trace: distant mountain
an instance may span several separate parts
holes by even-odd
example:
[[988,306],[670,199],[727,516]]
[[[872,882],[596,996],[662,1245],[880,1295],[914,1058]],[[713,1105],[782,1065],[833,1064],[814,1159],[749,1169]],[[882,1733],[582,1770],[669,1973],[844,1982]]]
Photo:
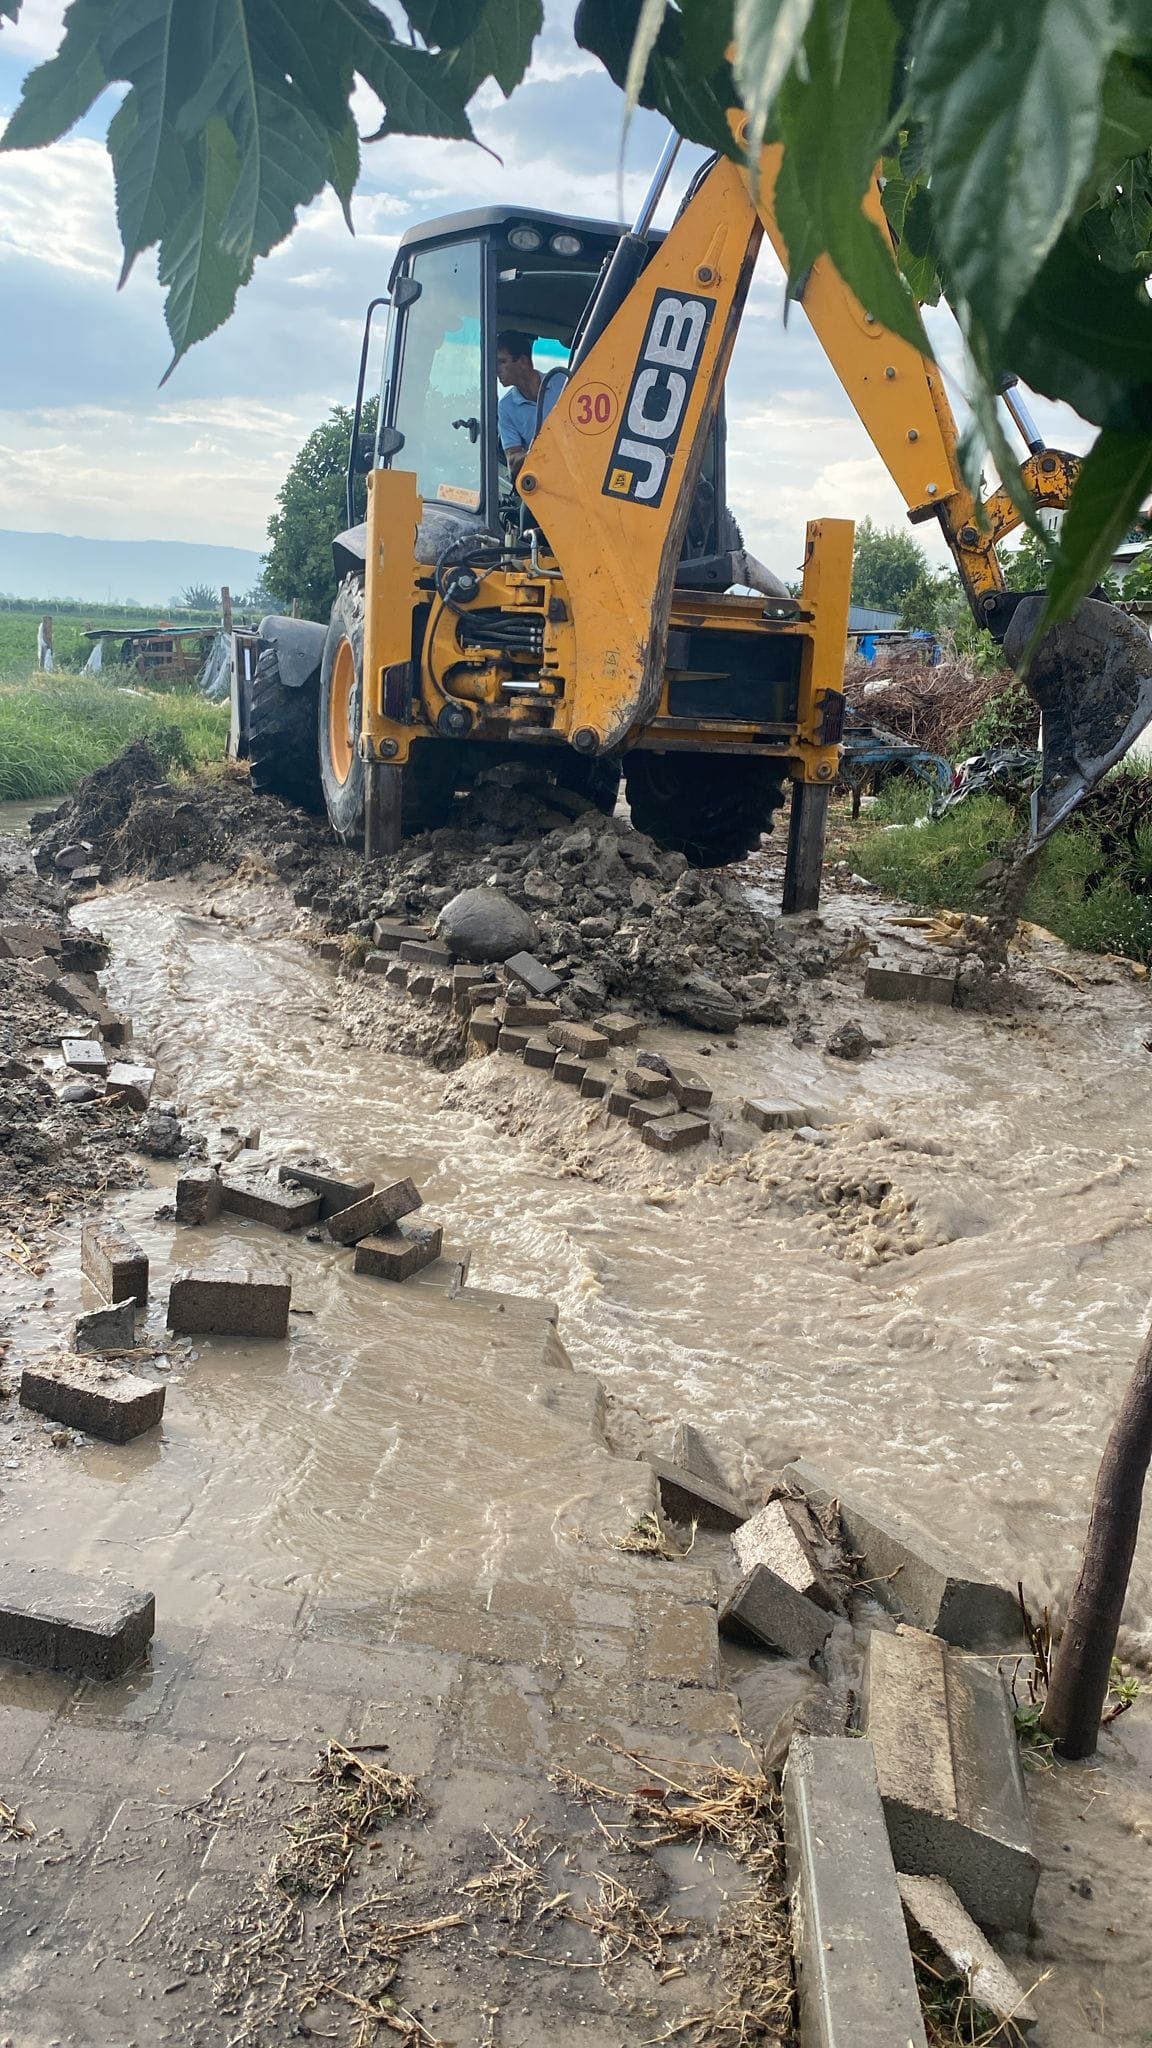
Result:
[[119,601],[166,607],[183,589],[202,583],[216,589],[225,584],[237,595],[251,588],[259,578],[261,555],[255,550],[173,541],[126,541],[100,540],[49,533],[29,533],[0,529],[0,595],[41,600],[70,600],[105,605]]

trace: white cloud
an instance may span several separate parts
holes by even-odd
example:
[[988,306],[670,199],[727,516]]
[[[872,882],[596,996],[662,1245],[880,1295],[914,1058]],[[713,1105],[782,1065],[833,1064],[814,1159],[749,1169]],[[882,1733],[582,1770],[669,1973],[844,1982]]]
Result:
[[42,264],[99,278],[114,286],[121,267],[121,250],[116,230],[111,166],[104,146],[92,139],[72,136],[50,149],[6,154],[0,172],[0,260],[29,256]]
[[6,21],[0,27],[0,55],[18,58],[29,67],[54,53],[61,39],[66,0],[25,0],[17,23]]

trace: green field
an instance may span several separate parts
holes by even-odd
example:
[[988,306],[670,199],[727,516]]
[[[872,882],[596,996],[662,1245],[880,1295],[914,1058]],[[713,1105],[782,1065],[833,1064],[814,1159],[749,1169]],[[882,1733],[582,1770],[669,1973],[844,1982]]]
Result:
[[52,616],[56,667],[81,668],[87,659],[93,643],[84,638],[84,628],[111,626],[135,631],[163,620],[175,625],[204,625],[207,630],[219,625],[218,614],[176,610],[111,607],[54,604],[50,601],[22,603],[0,599],[0,679],[25,678],[36,665],[38,623],[46,613]]
[[223,760],[229,722],[228,706],[210,703],[196,691],[170,690],[162,694],[143,691],[134,673],[120,670],[96,679],[59,673],[33,676],[21,682],[0,680],[0,802],[65,795],[83,777],[112,759],[131,739],[151,734],[166,770],[204,767]]

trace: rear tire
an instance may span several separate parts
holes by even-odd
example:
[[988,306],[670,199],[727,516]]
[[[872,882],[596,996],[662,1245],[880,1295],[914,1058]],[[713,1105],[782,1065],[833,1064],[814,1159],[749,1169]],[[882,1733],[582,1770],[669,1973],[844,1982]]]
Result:
[[664,850],[681,852],[693,867],[718,867],[740,860],[759,846],[761,835],[771,831],[773,814],[784,805],[783,773],[775,763],[738,756],[661,753],[636,750],[624,755],[626,793],[634,827],[652,837]]
[[358,753],[363,683],[364,589],[358,576],[349,576],[341,585],[333,605],[321,663],[317,723],[320,776],[324,802],[332,828],[345,842],[353,842],[363,834],[365,793],[364,764]]
[[551,764],[557,786],[586,798],[595,808],[607,816],[613,815],[619,796],[622,772],[621,757],[617,754],[587,758],[567,749]]
[[281,682],[276,646],[269,644],[260,651],[252,683],[249,725],[249,755],[251,787],[256,794],[274,796],[314,813],[323,812],[324,804],[317,753],[317,720],[318,683],[288,690]]

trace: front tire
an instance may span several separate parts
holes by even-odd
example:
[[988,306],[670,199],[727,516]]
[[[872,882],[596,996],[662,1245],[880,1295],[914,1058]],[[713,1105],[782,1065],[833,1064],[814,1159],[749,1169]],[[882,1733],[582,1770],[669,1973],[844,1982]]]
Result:
[[365,794],[364,764],[359,755],[363,683],[364,589],[359,577],[349,576],[341,585],[333,606],[322,658],[317,713],[320,778],[325,806],[333,829],[341,839],[351,843],[363,834]]
[[621,760],[618,754],[584,757],[567,748],[552,764],[556,783],[559,787],[584,797],[605,816],[613,816],[619,796],[621,780]]
[[742,859],[759,846],[761,835],[771,831],[773,814],[784,805],[783,775],[776,763],[746,757],[636,750],[624,755],[625,787],[634,827],[652,837],[664,850],[681,852],[693,867],[719,867]]
[[270,643],[261,649],[253,676],[249,720],[249,758],[251,787],[256,794],[275,796],[316,814],[324,810],[317,749],[318,682],[290,689],[281,684],[277,648]]

